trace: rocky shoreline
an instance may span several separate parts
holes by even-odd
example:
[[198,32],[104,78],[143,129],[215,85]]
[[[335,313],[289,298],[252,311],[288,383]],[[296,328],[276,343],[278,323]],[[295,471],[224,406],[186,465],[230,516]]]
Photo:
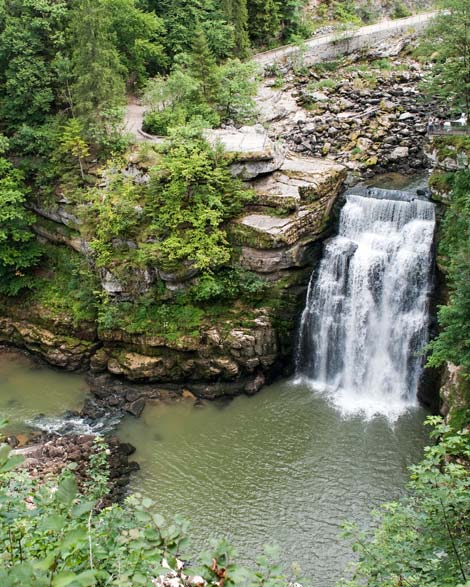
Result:
[[130,461],[129,457],[135,452],[135,448],[127,443],[123,443],[115,436],[98,437],[91,434],[70,434],[62,435],[41,433],[32,436],[28,445],[22,448],[15,448],[17,441],[16,437],[8,437],[7,441],[13,447],[14,453],[22,455],[25,459],[20,469],[26,470],[32,478],[42,480],[52,476],[56,476],[73,464],[73,471],[80,489],[86,489],[87,485],[92,484],[94,479],[90,475],[93,458],[98,458],[99,452],[104,451],[104,462],[102,466],[108,473],[108,489],[106,495],[102,498],[100,507],[105,507],[112,503],[121,501],[126,495],[131,475],[140,468],[137,462]]

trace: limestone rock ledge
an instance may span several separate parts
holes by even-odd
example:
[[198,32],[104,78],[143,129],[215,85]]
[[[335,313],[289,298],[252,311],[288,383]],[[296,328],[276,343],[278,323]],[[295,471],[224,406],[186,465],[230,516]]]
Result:
[[[232,165],[245,167],[239,173],[254,188],[256,196],[243,215],[228,226],[228,235],[234,250],[234,264],[256,272],[266,280],[266,287],[262,297],[253,303],[239,300],[229,304],[223,314],[205,314],[196,332],[176,338],[164,334],[144,332],[130,333],[123,329],[103,330],[94,323],[75,324],[72,318],[59,314],[52,308],[24,307],[20,304],[0,303],[0,343],[11,344],[28,350],[53,365],[70,370],[88,369],[96,381],[107,381],[100,393],[99,384],[91,386],[97,396],[109,393],[108,399],[137,414],[143,407],[141,395],[135,388],[141,385],[145,398],[158,397],[162,389],[181,395],[185,390],[197,397],[210,398],[255,392],[279,374],[288,375],[292,366],[292,351],[297,321],[304,304],[307,285],[323,239],[331,232],[333,207],[341,191],[346,175],[345,167],[330,161],[285,155],[260,130],[245,131],[234,136],[223,135],[230,155],[237,153]],[[38,209],[37,233],[52,243],[68,246],[83,255],[89,255],[89,247],[82,237],[72,209],[61,211],[60,206],[46,211]],[[103,289],[115,288],[112,272],[100,275]],[[171,287],[186,288],[187,276],[172,275]],[[159,267],[150,267],[149,271],[160,271]]]
[[87,368],[90,359],[100,345],[97,341],[93,342],[54,332],[29,321],[0,317],[0,343],[10,344],[23,348],[40,357],[52,365],[71,371],[79,370]]
[[164,384],[173,384],[188,389],[198,396],[211,397],[225,394],[229,388],[231,393],[253,393],[259,390],[274,369],[279,350],[276,331],[266,310],[261,309],[251,321],[249,326],[231,325],[224,324],[225,329],[215,325],[203,329],[197,337],[185,337],[176,341],[166,341],[162,338],[127,334],[120,331],[109,331],[99,332],[103,346],[93,358],[91,362],[92,372],[106,372],[133,382],[144,382]]
[[246,268],[263,274],[270,273],[294,267],[301,267],[309,262],[309,245],[323,236],[327,230],[333,206],[337,199],[346,176],[346,168],[328,160],[291,156],[286,158],[279,170],[267,176],[259,178],[251,182],[257,196],[252,210],[232,223],[230,230],[230,238],[233,243],[240,246],[239,263]]

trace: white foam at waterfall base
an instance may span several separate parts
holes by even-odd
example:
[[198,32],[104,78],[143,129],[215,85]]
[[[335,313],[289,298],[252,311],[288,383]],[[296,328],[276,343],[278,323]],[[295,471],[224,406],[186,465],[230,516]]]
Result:
[[368,419],[381,413],[392,420],[417,403],[416,395],[423,364],[422,351],[428,340],[428,304],[431,282],[432,245],[435,221],[433,205],[429,202],[411,199],[408,194],[405,201],[349,195],[340,217],[339,235],[328,242],[317,274],[312,275],[300,328],[297,355],[297,376],[322,393],[345,415],[361,414]]

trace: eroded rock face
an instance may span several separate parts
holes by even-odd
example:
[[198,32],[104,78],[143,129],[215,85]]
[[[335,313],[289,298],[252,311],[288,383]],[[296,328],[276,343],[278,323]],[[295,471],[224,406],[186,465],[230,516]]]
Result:
[[72,371],[87,368],[91,357],[99,346],[99,342],[92,342],[58,334],[28,321],[18,321],[8,318],[0,318],[0,343],[12,344],[38,355],[52,365]]
[[269,372],[275,364],[278,353],[277,335],[267,311],[260,310],[250,323],[250,327],[235,327],[223,332],[220,327],[212,326],[201,331],[198,337],[183,337],[173,343],[158,337],[131,335],[123,337],[121,332],[108,331],[103,333],[104,345],[100,351],[100,362],[93,365],[97,371],[106,370],[112,374],[123,377],[131,381],[140,381],[183,384],[192,389],[191,384],[206,384],[222,382],[238,382],[238,392],[252,392],[254,383],[261,373]]
[[346,168],[331,161],[290,156],[286,158],[281,168],[270,176],[257,179],[252,182],[256,195],[253,211],[239,218],[233,222],[230,230],[231,240],[241,247],[239,261],[241,265],[250,270],[265,274],[305,265],[311,258],[309,245],[320,238],[325,233],[333,206],[339,194],[346,176]]
[[250,180],[263,174],[271,173],[279,169],[285,159],[285,150],[283,146],[274,143],[269,137],[265,129],[260,125],[242,127],[238,129],[222,129],[212,130],[207,133],[207,139],[213,145],[220,143],[223,147],[227,157],[231,159],[232,163],[230,168],[233,176],[246,180]]

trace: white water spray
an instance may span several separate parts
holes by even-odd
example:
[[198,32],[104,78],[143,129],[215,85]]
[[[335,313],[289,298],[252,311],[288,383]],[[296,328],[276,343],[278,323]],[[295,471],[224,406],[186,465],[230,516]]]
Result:
[[301,321],[297,354],[297,377],[308,380],[315,389],[327,392],[334,403],[346,414],[361,412],[367,417],[382,413],[393,420],[416,401],[416,395],[424,360],[420,353],[428,341],[428,315],[431,284],[432,247],[435,222],[434,205],[405,192],[372,189],[367,196],[349,195],[341,212],[338,236],[327,242],[319,269],[312,276]]

